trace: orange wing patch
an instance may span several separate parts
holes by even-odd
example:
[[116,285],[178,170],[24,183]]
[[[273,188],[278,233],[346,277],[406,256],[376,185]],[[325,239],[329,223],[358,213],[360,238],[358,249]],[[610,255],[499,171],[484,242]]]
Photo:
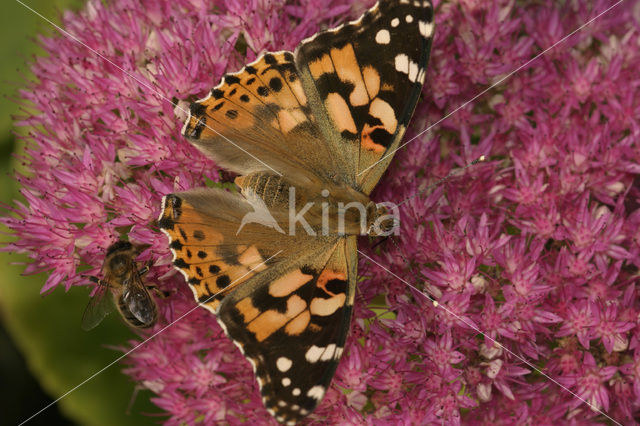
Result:
[[321,125],[334,128],[341,140],[331,142],[343,155],[347,163],[345,170],[355,170],[355,185],[366,194],[370,193],[391,160],[391,155],[384,156],[397,148],[418,100],[425,77],[433,29],[433,10],[429,1],[393,1],[379,2],[359,21],[312,37],[303,41],[296,51],[296,62],[304,79],[309,79],[304,86],[315,86],[319,101],[310,106],[321,117],[327,116],[329,122]]
[[218,137],[217,132],[222,132],[229,127],[240,130],[269,125],[286,135],[296,127],[312,120],[306,109],[307,99],[293,62],[293,55],[289,52],[267,53],[253,63],[246,66],[239,72],[225,75],[221,83],[212,90],[209,96],[192,104],[190,118],[183,133],[195,139]]
[[327,283],[331,280],[338,279],[336,280],[346,281],[347,278],[344,271],[335,271],[324,269],[320,275],[317,280],[317,287],[321,289],[330,295],[335,295],[331,290],[327,288]]
[[217,310],[221,299],[238,285],[257,273],[267,268],[256,246],[225,244],[224,236],[208,223],[211,219],[196,211],[189,203],[171,194],[165,199],[163,214],[158,223],[171,240],[170,246],[174,256],[174,265],[183,273],[197,300],[213,312]]
[[329,93],[325,101],[326,108],[338,131],[341,133],[346,131],[352,133],[356,133],[357,128],[348,105],[343,97],[337,93]]
[[358,64],[352,44],[348,44],[341,48],[335,48],[331,49],[331,57],[337,74],[341,81],[353,84],[353,89],[349,96],[349,103],[353,106],[360,106],[368,104],[371,100],[363,80],[363,75]]
[[[262,289],[235,302],[233,309],[239,319],[245,323],[245,327],[257,342],[263,342],[277,333],[287,336],[296,336],[305,333],[316,333],[322,330],[323,318],[336,314],[347,305],[348,286],[345,242],[341,241],[328,259],[324,269],[317,271],[308,267],[294,268],[268,284]],[[265,300],[270,300],[269,304],[275,307],[260,312],[260,306],[266,306]]]
[[[398,118],[392,105],[386,100],[393,91],[393,84],[383,81],[379,70],[374,66],[362,63],[359,59],[353,43],[349,42],[339,46],[333,47],[321,53],[314,52],[316,59],[308,62],[308,67],[333,126],[346,139],[359,140],[360,148],[358,170],[362,170],[380,159],[391,143],[391,137],[398,129]],[[366,108],[366,114],[362,113],[361,108]]]
[[371,66],[365,66],[362,70],[364,81],[370,99],[372,99],[376,97],[380,90],[380,74],[376,69]]
[[299,296],[294,294],[287,299],[286,306],[286,311],[283,313],[273,309],[265,311],[253,320],[248,323],[247,329],[255,334],[256,341],[262,342],[278,330],[282,329],[288,322],[295,318],[307,308],[307,303]]
[[318,59],[308,64],[309,69],[314,80],[318,80],[323,74],[327,74],[336,73],[332,63],[329,55],[326,54]]
[[292,293],[300,287],[312,279],[314,275],[303,273],[300,269],[296,269],[276,280],[269,285],[269,295],[276,297],[283,297]]
[[260,310],[254,306],[250,297],[246,297],[237,303],[236,307],[238,311],[243,317],[245,323],[251,322],[254,319],[260,314]]

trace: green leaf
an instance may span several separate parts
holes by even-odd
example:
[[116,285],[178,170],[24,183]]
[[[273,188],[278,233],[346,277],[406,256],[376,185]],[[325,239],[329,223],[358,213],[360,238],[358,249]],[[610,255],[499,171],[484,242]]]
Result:
[[[156,423],[157,417],[151,418],[141,413],[159,412],[149,401],[150,392],[146,391],[138,393],[130,409],[131,414],[126,413],[133,396],[135,384],[122,372],[122,364],[117,362],[92,378],[92,376],[124,354],[112,347],[122,346],[131,338],[136,337],[127,328],[116,313],[111,314],[96,328],[87,333],[80,329],[80,321],[83,310],[88,300],[88,289],[74,288],[66,294],[61,288],[46,296],[40,296],[39,291],[45,279],[43,275],[27,277],[17,275],[23,266],[10,266],[0,278],[0,298],[5,325],[21,350],[31,371],[45,389],[54,399],[74,390],[59,402],[64,415],[84,425],[139,425]],[[0,263],[5,265],[12,261],[24,261],[23,256],[1,253]]]
[[[122,355],[114,346],[124,346],[134,335],[124,324],[117,314],[112,314],[95,329],[85,333],[80,327],[81,317],[88,300],[88,289],[74,288],[66,294],[61,288],[43,298],[39,293],[46,275],[25,277],[20,275],[25,266],[5,266],[11,262],[29,262],[25,257],[14,254],[0,253],[0,265],[4,266],[0,279],[0,314],[5,326],[24,357],[29,368],[45,390],[55,399],[70,391],[59,403],[61,411],[69,418],[83,425],[134,425],[157,424],[158,416],[150,417],[142,413],[159,413],[158,408],[149,403],[150,391],[140,391],[126,414],[133,397],[135,385],[122,371],[123,365],[118,362],[93,378],[89,378]],[[33,12],[17,1],[3,2],[3,12],[0,16],[0,38],[10,41],[0,45],[0,80],[2,84],[0,103],[0,201],[11,205],[18,196],[14,181],[8,177],[11,167],[20,167],[20,163],[11,165],[9,154],[13,148],[11,116],[19,112],[19,105],[15,102],[19,89],[26,86],[26,81],[33,79],[29,70],[34,55],[44,54],[35,41],[38,34],[50,36],[59,32],[35,11],[57,24],[63,10],[72,7],[77,10],[84,2],[77,0],[30,0],[24,2]]]
[[[26,0],[21,3],[15,0],[3,1],[2,12],[0,16],[0,39],[6,41],[0,44],[0,83],[0,134],[6,143],[5,137],[12,131],[12,116],[19,113],[19,107],[16,101],[19,89],[26,86],[26,81],[32,79],[30,68],[34,54],[43,55],[43,51],[38,46],[36,39],[38,34],[51,35],[59,32],[51,24],[34,12],[39,13],[56,24],[60,22],[61,11],[71,8],[75,10],[79,9],[83,2],[79,0]],[[24,6],[30,7],[33,11]]]

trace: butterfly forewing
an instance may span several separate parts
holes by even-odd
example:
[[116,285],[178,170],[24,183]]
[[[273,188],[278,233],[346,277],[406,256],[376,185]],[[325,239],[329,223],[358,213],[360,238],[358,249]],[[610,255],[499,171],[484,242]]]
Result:
[[292,236],[260,223],[243,223],[243,218],[252,212],[252,206],[240,194],[228,192],[218,188],[203,188],[165,197],[159,226],[170,238],[170,246],[174,256],[174,265],[182,272],[193,291],[196,300],[212,312],[216,312],[222,299],[251,278],[271,269],[292,257],[299,257],[303,254],[313,254],[327,250],[326,242],[303,234]]
[[320,122],[319,128],[325,131],[324,135],[334,151],[342,155],[359,189],[368,195],[390,163],[391,155],[372,168],[386,154],[396,149],[416,106],[423,85],[433,32],[433,11],[429,0],[409,1],[382,1],[368,11],[357,21],[317,35],[303,42],[296,51],[296,63],[303,78],[303,85],[309,94],[311,109]]
[[261,171],[283,174],[291,178],[306,174],[309,169],[319,177],[326,173],[326,164],[331,161],[332,154],[321,140],[322,136],[316,125],[294,64],[294,58],[291,52],[266,53],[266,54],[236,73],[225,75],[219,85],[214,88],[208,96],[192,104],[189,117],[183,129],[183,134],[199,148],[222,166],[243,175]]

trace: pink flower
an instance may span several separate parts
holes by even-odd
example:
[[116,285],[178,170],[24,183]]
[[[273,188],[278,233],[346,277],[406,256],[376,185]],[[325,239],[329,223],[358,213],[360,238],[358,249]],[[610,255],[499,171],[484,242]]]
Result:
[[557,333],[557,337],[572,336],[576,336],[585,349],[589,349],[592,330],[596,323],[595,317],[592,311],[595,307],[591,304],[582,302],[568,307],[567,316],[563,319],[565,320]]
[[425,342],[424,349],[426,354],[435,365],[441,375],[447,380],[454,380],[460,373],[458,370],[452,367],[453,364],[457,364],[464,360],[464,355],[460,352],[452,349],[453,344],[451,335],[449,333],[445,333],[443,337],[438,342],[431,340]]
[[590,353],[586,352],[582,361],[579,373],[560,377],[559,382],[576,390],[577,395],[581,399],[574,399],[567,404],[571,407],[575,408],[581,405],[583,400],[588,402],[593,410],[604,409],[605,412],[609,410],[610,399],[609,398],[609,392],[605,384],[616,372],[617,367],[613,366],[603,367],[597,367],[594,357]]
[[596,326],[594,328],[594,334],[601,339],[604,347],[610,354],[613,350],[620,351],[625,350],[628,346],[628,342],[626,338],[626,332],[632,329],[636,324],[626,321],[619,321],[618,311],[616,305],[610,305],[608,306],[599,306],[596,312],[597,314]]

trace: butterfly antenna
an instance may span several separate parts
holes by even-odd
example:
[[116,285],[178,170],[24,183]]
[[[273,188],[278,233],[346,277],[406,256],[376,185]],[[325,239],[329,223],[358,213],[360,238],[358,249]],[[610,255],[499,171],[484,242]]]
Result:
[[397,205],[398,208],[403,204],[421,195],[425,192],[433,188],[438,186],[446,181],[453,176],[459,174],[463,172],[467,169],[485,160],[485,156],[483,155],[478,158],[474,160],[470,163],[460,169],[455,169],[453,170],[443,178],[440,179],[433,184],[428,186],[425,188],[419,191],[415,194],[407,198]]

